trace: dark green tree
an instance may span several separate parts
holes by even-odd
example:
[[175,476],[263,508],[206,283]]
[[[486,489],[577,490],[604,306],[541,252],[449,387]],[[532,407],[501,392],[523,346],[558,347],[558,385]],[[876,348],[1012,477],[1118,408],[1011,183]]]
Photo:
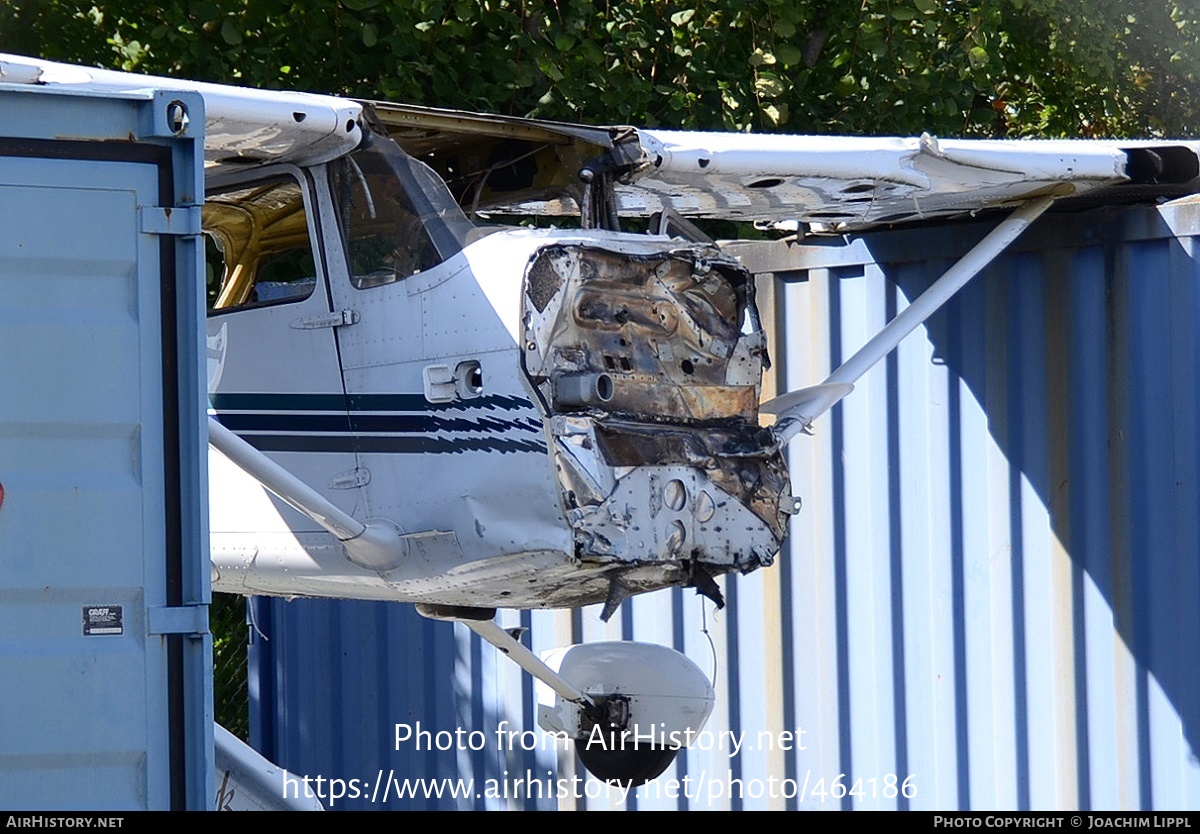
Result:
[[873,134],[931,132],[946,136],[1023,136],[1194,135],[1200,131],[1200,7],[1191,0],[887,0],[627,0],[603,3],[590,0],[346,0],[323,4],[282,0],[189,0],[164,7],[134,0],[13,0],[0,8],[0,47],[7,51],[128,70],[268,87],[309,90],[567,120],[738,130]]

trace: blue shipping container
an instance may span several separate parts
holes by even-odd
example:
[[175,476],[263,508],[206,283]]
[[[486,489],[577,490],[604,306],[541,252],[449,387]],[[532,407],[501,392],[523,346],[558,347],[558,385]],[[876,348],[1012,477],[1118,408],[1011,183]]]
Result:
[[[373,603],[258,600],[251,657],[253,742],[291,772],[345,780],[347,791],[334,808],[1200,809],[1200,463],[1197,405],[1200,385],[1200,201],[1048,215],[859,383],[854,393],[790,446],[793,487],[805,504],[776,567],[722,582],[729,606],[720,612],[688,590],[630,599],[608,625],[595,612],[504,612],[501,624],[526,626],[535,652],[581,639],[639,639],[675,646],[713,673],[719,700],[704,745],[683,753],[661,779],[626,798],[585,776],[572,755],[538,745],[530,680],[461,627],[423,621],[405,606]],[[871,234],[794,247],[790,271],[778,273],[768,301],[776,322],[774,385],[780,392],[819,382],[985,234],[991,223],[962,223]],[[413,734],[418,724],[430,734],[397,743],[396,724]]]

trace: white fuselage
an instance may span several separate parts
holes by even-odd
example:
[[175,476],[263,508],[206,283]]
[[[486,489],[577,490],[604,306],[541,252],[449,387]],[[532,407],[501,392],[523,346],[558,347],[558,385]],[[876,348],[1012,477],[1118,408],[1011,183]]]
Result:
[[[389,519],[403,531],[406,557],[385,571],[351,563],[340,543],[311,519],[291,508],[214,450],[211,456],[211,527],[216,589],[232,592],[386,599],[466,606],[553,607],[603,600],[617,577],[632,591],[688,582],[695,561],[714,574],[770,562],[782,525],[765,522],[704,472],[704,464],[669,456],[658,465],[605,462],[589,411],[607,415],[608,402],[572,402],[564,409],[543,391],[566,361],[565,379],[605,377],[617,394],[637,390],[644,413],[623,416],[657,426],[655,399],[675,392],[676,410],[704,408],[682,385],[646,368],[646,359],[692,370],[684,351],[705,332],[683,312],[668,313],[669,297],[641,291],[666,320],[647,341],[635,322],[608,323],[605,336],[646,354],[637,366],[582,374],[578,346],[590,337],[571,301],[605,278],[579,274],[584,257],[537,313],[528,299],[529,269],[541,253],[600,252],[619,265],[632,258],[654,286],[650,260],[690,276],[692,252],[678,240],[600,231],[573,232],[508,228],[486,234],[435,266],[379,285],[350,279],[353,272],[324,164],[303,170],[284,165],[221,181],[221,187],[238,194],[284,179],[302,190],[315,274],[296,283],[304,292],[213,311],[208,324],[210,401],[221,422],[357,519]],[[718,349],[731,367],[718,372],[720,382],[737,380],[740,400],[756,408],[760,367],[749,352],[761,334],[739,337]],[[564,361],[553,346],[565,340],[575,344]],[[581,478],[595,494],[587,501],[578,495]],[[529,363],[536,352],[539,369],[531,376]],[[652,386],[666,379],[666,395]]]

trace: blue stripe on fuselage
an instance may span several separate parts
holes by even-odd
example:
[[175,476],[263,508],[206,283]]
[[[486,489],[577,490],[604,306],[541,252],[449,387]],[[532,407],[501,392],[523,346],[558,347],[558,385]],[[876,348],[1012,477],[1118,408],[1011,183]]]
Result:
[[[210,396],[219,421],[261,451],[375,452],[452,454],[472,451],[523,452],[547,452],[547,447],[541,435],[542,425],[530,400],[515,396],[489,395],[447,403],[430,403],[420,394],[359,394],[348,397],[338,394],[225,393]],[[465,413],[445,416],[433,413],[453,410]],[[527,410],[529,415],[503,414],[507,412]]]
[[338,393],[218,393],[210,396],[213,407],[219,411],[332,411],[336,412],[403,411],[418,412],[483,409],[488,411],[533,409],[533,403],[526,398],[508,395],[487,395],[445,403],[429,403],[422,394],[355,394],[345,395]]

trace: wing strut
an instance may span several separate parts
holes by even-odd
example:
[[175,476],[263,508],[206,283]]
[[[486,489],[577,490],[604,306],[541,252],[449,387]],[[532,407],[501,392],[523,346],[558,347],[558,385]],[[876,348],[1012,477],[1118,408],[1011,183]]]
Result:
[[365,568],[380,571],[392,570],[407,557],[408,543],[399,527],[390,521],[374,519],[364,524],[339,508],[303,481],[282,467],[210,416],[209,421],[209,443],[272,493],[334,535],[346,547],[346,554],[351,562]]
[[935,312],[1020,236],[1031,223],[1051,206],[1055,198],[1048,195],[1025,203],[1008,216],[926,290],[829,376],[822,384],[784,394],[763,404],[761,411],[778,415],[774,430],[781,447],[801,433],[808,433],[813,421],[853,390],[854,384],[861,376],[889,353],[910,333]]

